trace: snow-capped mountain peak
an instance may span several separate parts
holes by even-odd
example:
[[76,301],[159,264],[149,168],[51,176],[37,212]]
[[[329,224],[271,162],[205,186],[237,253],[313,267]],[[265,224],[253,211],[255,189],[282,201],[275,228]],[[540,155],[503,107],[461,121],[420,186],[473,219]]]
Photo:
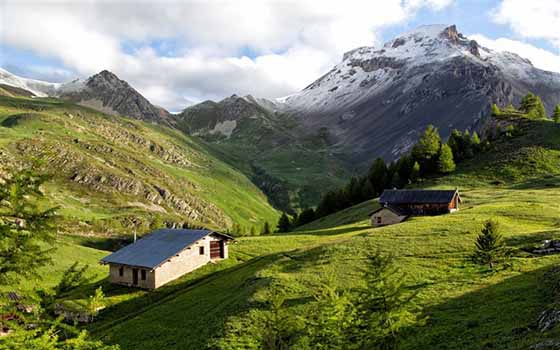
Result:
[[500,105],[515,104],[529,91],[539,94],[550,111],[560,99],[560,74],[537,69],[529,61],[513,53],[493,51],[462,35],[454,25],[429,25],[404,33],[378,47],[361,47],[345,53],[341,62],[320,78],[299,92],[276,100],[275,109],[300,117],[307,130],[326,128],[339,147],[351,149],[357,160],[367,159],[370,154],[382,155],[388,159],[393,159],[406,152],[426,125],[434,123],[446,137],[452,128],[465,129],[475,129],[481,127],[492,103]]
[[[457,59],[486,67],[493,66],[498,67],[504,74],[513,78],[520,78],[534,81],[541,78],[541,71],[536,70],[529,61],[511,53],[496,52],[482,46],[458,32],[455,25],[427,25],[402,34],[387,42],[381,47],[361,47],[345,53],[342,61],[322,77],[298,93],[275,100],[281,109],[288,110],[320,111],[346,108],[382,91],[413,70],[417,70],[424,66],[431,66],[433,71],[436,66]],[[406,83],[405,89],[412,89],[420,82],[414,79]]]

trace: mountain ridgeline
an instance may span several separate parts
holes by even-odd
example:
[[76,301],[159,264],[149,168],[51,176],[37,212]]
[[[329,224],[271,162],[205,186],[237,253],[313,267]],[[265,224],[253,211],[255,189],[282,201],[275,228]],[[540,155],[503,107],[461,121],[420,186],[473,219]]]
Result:
[[153,105],[127,83],[108,71],[97,74],[84,81],[78,80],[62,84],[52,84],[18,77],[4,70],[0,71],[0,85],[10,88],[2,94],[13,94],[16,88],[39,96],[57,97],[112,114],[117,114],[174,128],[199,140],[210,153],[240,171],[262,190],[276,208],[288,212],[316,205],[325,190],[342,186],[352,175],[363,173],[376,157],[390,163],[408,154],[428,125],[435,125],[444,141],[454,129],[482,132],[490,122],[491,107],[494,103],[501,106],[518,105],[529,91],[541,97],[546,114],[551,115],[555,106],[560,102],[560,74],[544,71],[534,67],[531,62],[513,53],[493,51],[462,35],[454,25],[428,25],[401,35],[379,47],[360,47],[344,54],[342,61],[317,80],[301,91],[286,97],[273,100],[249,96],[233,95],[219,102],[207,101],[185,108],[181,113],[173,114]]

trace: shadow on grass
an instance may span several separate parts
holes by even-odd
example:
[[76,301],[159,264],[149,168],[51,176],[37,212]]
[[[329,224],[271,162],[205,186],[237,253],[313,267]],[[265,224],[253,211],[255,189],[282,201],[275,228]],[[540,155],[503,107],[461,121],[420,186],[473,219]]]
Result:
[[[134,319],[151,318],[149,312],[190,292],[208,288],[208,297],[212,297],[214,288],[220,292],[233,295],[244,290],[249,297],[257,287],[265,286],[270,283],[270,279],[260,277],[255,273],[272,263],[281,257],[278,253],[266,256],[255,258],[246,262],[193,279],[184,281],[179,280],[152,291],[147,291],[138,289],[108,284],[107,296],[116,296],[133,293],[138,295],[107,308],[101,312],[96,321],[89,329],[94,335],[101,336],[110,331],[115,327]],[[219,284],[234,282],[236,287],[220,288]],[[151,322],[161,322],[160,327],[165,328],[166,318]],[[223,322],[212,324],[213,327],[223,327]],[[226,312],[222,315],[224,321],[230,313]],[[119,343],[118,339],[112,339],[114,342]],[[198,315],[197,319],[205,318]],[[232,277],[234,274],[237,278]],[[236,276],[240,274],[244,276]]]
[[83,246],[95,249],[113,252],[118,250],[134,242],[130,237],[122,238],[123,237],[105,238],[101,239],[97,238],[89,238],[85,237],[79,240],[79,244]]
[[559,276],[558,272],[553,273],[550,266],[509,278],[499,283],[471,292],[437,305],[424,309],[424,316],[428,317],[427,325],[410,329],[403,333],[403,349],[455,349],[459,350],[476,349],[527,349],[547,336],[536,329],[536,321],[539,313],[549,305],[553,298],[552,285],[558,282]]
[[505,238],[504,240],[507,246],[522,249],[532,248],[537,245],[542,244],[544,240],[556,239],[560,238],[560,230],[548,230],[546,231],[535,232],[530,234],[518,235]]

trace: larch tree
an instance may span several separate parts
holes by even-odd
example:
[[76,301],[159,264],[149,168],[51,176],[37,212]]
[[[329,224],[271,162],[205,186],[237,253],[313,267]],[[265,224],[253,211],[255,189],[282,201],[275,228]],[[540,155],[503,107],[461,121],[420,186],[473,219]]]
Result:
[[419,163],[421,168],[421,173],[428,173],[434,170],[440,148],[441,140],[438,130],[433,125],[429,125],[421,136],[419,140],[413,148],[412,153],[413,159]]
[[0,282],[12,282],[22,277],[27,277],[36,274],[37,269],[50,261],[50,252],[55,239],[56,228],[55,223],[56,219],[55,208],[41,209],[40,202],[44,197],[40,186],[47,180],[45,176],[35,174],[32,170],[22,170],[5,179],[0,179]]
[[555,106],[553,113],[551,117],[555,123],[560,123],[560,104],[559,104]]
[[[50,263],[51,247],[55,244],[56,222],[55,208],[43,209],[44,196],[41,187],[48,177],[36,174],[32,168],[15,172],[10,176],[0,179],[0,288],[11,286],[21,278],[36,276],[38,269]],[[80,331],[69,325],[62,326],[47,313],[16,313],[17,307],[11,302],[0,299],[0,309],[18,314],[17,322],[0,320],[0,326],[9,328],[11,332],[0,338],[0,349],[68,350],[118,350],[118,346],[111,346],[90,339],[86,331]],[[30,291],[20,297],[25,300],[36,300]],[[75,282],[66,280],[65,284],[68,286]],[[62,327],[65,331],[64,337],[60,336]]]
[[446,144],[442,144],[440,150],[437,163],[437,168],[438,172],[445,174],[450,173],[454,171],[456,167],[453,157],[452,149]]
[[501,112],[499,108],[496,104],[492,104],[491,108],[491,112],[493,116],[497,116],[501,114]]

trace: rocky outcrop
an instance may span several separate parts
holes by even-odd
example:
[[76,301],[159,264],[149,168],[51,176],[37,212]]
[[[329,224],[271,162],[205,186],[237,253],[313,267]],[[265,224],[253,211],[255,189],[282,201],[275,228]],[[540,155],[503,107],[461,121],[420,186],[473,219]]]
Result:
[[159,107],[153,105],[137,91],[125,81],[120,79],[114,74],[105,70],[87,79],[84,88],[76,91],[62,92],[60,97],[101,111],[108,114],[127,116],[133,118],[146,121],[166,124],[171,125],[173,121],[169,113]]
[[[186,181],[179,182],[164,172],[145,164],[142,160],[131,157],[133,154],[123,154],[115,147],[109,145],[89,142],[82,142],[74,138],[72,142],[78,148],[74,149],[64,142],[49,142],[37,138],[22,140],[16,144],[17,151],[22,155],[33,155],[43,161],[45,165],[45,171],[58,178],[66,179],[81,187],[87,187],[88,191],[113,195],[128,197],[130,202],[148,203],[147,208],[152,204],[166,209],[169,213],[174,213],[191,222],[210,222],[222,224],[227,227],[232,221],[216,206],[203,200],[191,191],[196,191],[196,187]],[[125,167],[130,163],[135,170]]]
[[361,60],[351,60],[348,64],[353,67],[360,67],[365,72],[371,72],[380,69],[389,68],[393,69],[397,69],[402,68],[406,63],[397,59],[392,57],[377,57],[369,59]]

